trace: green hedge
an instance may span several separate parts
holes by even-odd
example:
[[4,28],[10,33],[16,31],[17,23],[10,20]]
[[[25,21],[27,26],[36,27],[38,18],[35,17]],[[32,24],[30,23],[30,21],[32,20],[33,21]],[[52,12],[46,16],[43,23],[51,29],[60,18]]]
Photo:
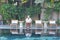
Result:
[[3,20],[9,20],[13,19],[24,20],[26,15],[30,15],[31,17],[37,14],[40,14],[41,12],[41,7],[37,6],[24,7],[22,6],[16,6],[12,4],[2,4],[0,7],[0,13],[3,17]]

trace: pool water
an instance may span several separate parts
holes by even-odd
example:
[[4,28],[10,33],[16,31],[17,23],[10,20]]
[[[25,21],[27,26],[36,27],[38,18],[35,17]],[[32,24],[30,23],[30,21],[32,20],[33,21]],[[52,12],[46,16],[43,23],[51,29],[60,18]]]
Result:
[[60,40],[60,37],[48,36],[39,36],[35,37],[37,36],[33,37],[35,36],[29,37],[17,35],[7,35],[5,36],[0,36],[0,40]]

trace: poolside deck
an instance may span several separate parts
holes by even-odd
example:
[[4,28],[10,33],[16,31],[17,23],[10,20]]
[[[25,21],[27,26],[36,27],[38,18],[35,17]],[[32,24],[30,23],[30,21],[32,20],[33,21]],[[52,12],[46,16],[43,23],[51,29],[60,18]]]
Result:
[[[42,34],[44,33],[44,34],[48,34],[48,32],[49,30],[54,30],[56,32],[56,35],[57,33],[60,33],[59,29],[60,30],[60,26],[57,26],[57,28],[56,27],[49,27],[48,25],[47,29],[42,28],[41,26],[40,28],[35,27],[35,25],[33,25],[31,28],[28,29],[32,30],[32,33],[35,33],[36,28],[37,30],[42,30],[43,32]],[[10,25],[0,25],[0,30],[12,30],[12,29],[15,30],[16,29],[18,30],[19,29],[18,34],[25,34],[25,32],[27,28],[24,25],[22,29],[22,32],[20,32],[21,29],[19,26],[16,28],[16,27],[11,27]],[[38,31],[36,31],[37,33]],[[11,33],[12,35],[13,33]],[[28,30],[30,32],[29,30]],[[44,32],[44,31],[46,31]],[[47,32],[45,33],[45,32]],[[56,31],[57,30],[57,31]],[[60,35],[60,34],[59,35]]]
[[[10,25],[0,25],[0,29],[19,29],[20,29],[19,25],[17,28],[15,27],[10,27]],[[57,28],[55,27],[49,27],[48,25],[47,29],[60,29],[60,26],[57,26]],[[34,25],[30,28],[28,29],[45,29],[40,27],[41,28],[36,28]],[[23,26],[22,30],[23,29],[27,29],[27,28]]]

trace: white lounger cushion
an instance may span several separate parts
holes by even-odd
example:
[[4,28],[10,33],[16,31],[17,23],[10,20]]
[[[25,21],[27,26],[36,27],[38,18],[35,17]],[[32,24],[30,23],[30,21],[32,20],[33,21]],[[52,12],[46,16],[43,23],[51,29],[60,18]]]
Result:
[[50,31],[49,34],[55,34],[55,32],[54,31]]
[[56,21],[49,21],[50,24],[56,24]]
[[12,20],[11,23],[13,24],[14,23],[18,23],[18,20]]
[[40,20],[35,20],[36,25],[37,24],[41,24],[43,22]]

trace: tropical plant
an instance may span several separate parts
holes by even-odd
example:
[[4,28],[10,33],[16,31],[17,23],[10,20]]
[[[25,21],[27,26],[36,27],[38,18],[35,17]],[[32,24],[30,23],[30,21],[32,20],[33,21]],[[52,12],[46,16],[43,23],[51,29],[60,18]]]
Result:
[[45,3],[47,8],[54,8],[54,0],[46,0]]
[[24,7],[20,6],[16,7],[18,6],[11,5],[10,9],[8,11],[11,15],[11,19],[15,19],[22,20],[24,17],[24,11],[25,11]]
[[54,9],[58,14],[58,19],[59,19],[60,7],[60,2],[55,2],[55,6]]
[[48,8],[45,10],[44,17],[45,22],[46,21],[52,18],[52,9]]
[[19,20],[23,20],[25,17],[25,7],[20,6],[17,8],[18,18]]
[[2,18],[4,21],[3,20],[4,24],[8,22],[6,21],[11,19],[11,15],[8,11],[11,6],[9,5],[11,4],[2,4],[0,7],[0,14],[1,14],[3,18]]
[[60,24],[60,20],[58,18],[57,23],[59,26]]
[[8,0],[8,3],[11,4],[15,1],[12,0]]
[[10,7],[10,5],[8,4],[3,4],[2,6],[1,4],[0,10],[0,14],[2,14],[3,18],[3,20],[7,20],[11,18],[11,16],[8,12],[8,10]]
[[29,1],[27,0],[21,0],[21,3],[25,3]]
[[33,16],[37,14],[40,14],[41,10],[41,7],[37,6],[32,7],[31,5],[29,8],[26,8],[26,12],[24,12],[28,14],[27,15]]
[[[50,8],[58,13],[58,18],[56,19],[59,19],[59,15],[60,9],[60,1],[50,0],[46,0],[46,2],[47,8],[50,9]],[[48,10],[48,11],[49,11],[50,10]],[[50,13],[51,13],[51,12],[50,11]],[[51,17],[52,17],[52,16],[51,15]]]
[[12,4],[2,4],[0,7],[1,11],[0,9],[0,14],[2,14],[3,18],[3,20],[7,20],[16,19],[20,20],[24,19],[26,14],[29,15],[33,16],[37,14],[40,14],[41,10],[41,7],[39,6],[35,6],[25,7],[18,5],[20,6],[16,6]]

